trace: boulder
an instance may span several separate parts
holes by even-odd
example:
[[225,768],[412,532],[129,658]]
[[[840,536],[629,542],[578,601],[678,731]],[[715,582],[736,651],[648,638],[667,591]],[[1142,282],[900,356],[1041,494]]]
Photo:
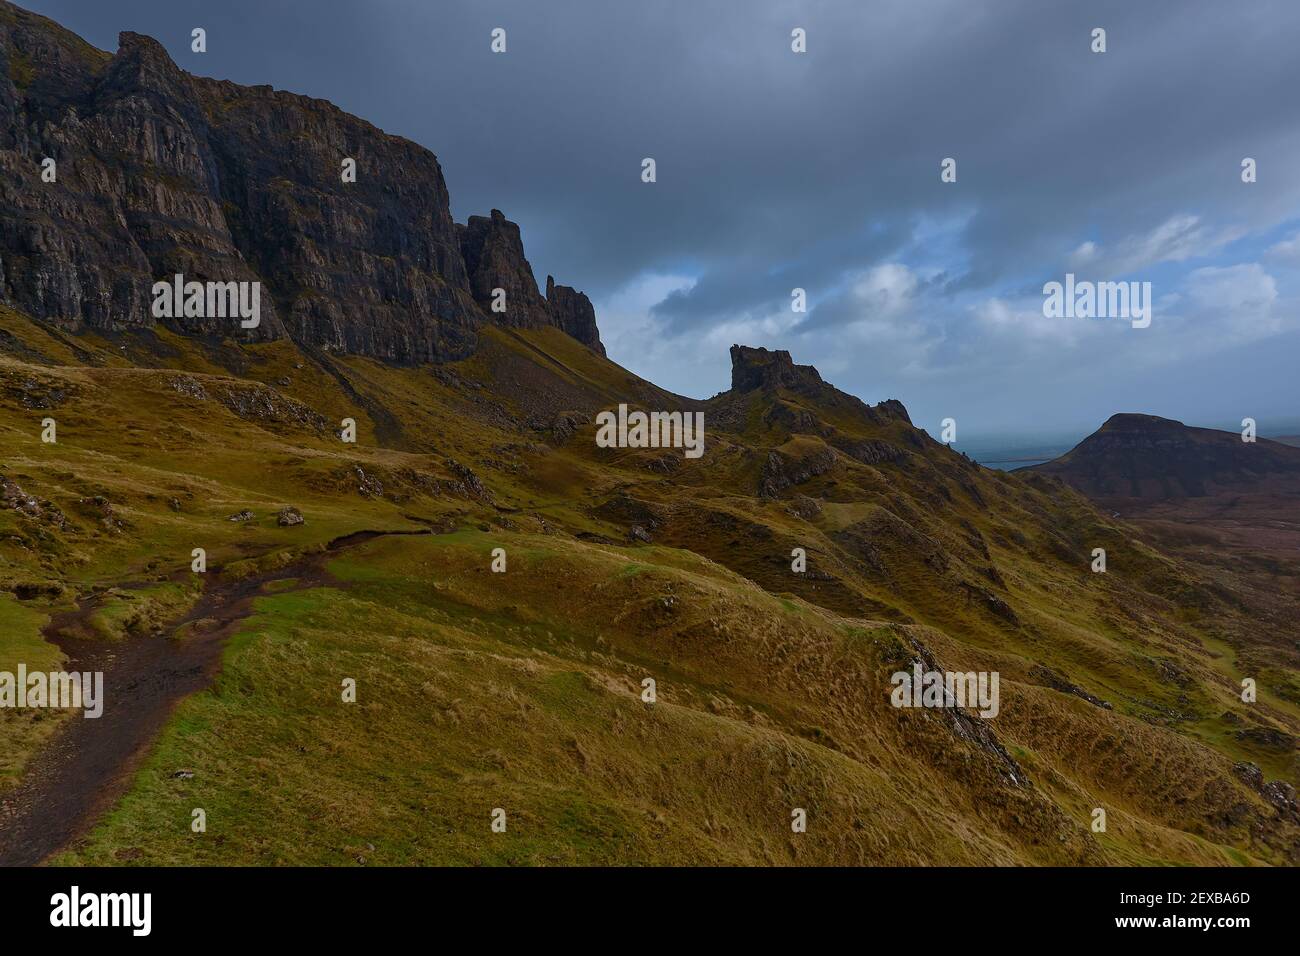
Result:
[[277,524],[282,527],[301,525],[305,523],[305,519],[301,512],[295,507],[289,506],[280,510],[277,516]]

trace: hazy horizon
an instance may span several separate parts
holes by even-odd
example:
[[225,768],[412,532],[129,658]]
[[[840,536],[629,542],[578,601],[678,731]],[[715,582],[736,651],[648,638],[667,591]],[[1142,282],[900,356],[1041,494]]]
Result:
[[[928,431],[954,416],[962,435],[1094,429],[1116,411],[1140,411],[1186,422],[1293,421],[1300,406],[1300,167],[1300,126],[1284,108],[1300,79],[1282,22],[1300,26],[1300,7],[1276,1],[1239,8],[1207,2],[1095,3],[1084,9],[1013,0],[982,11],[958,0],[800,5],[770,0],[750,5],[648,3],[614,13],[589,0],[553,8],[524,3],[319,2],[308,20],[293,3],[231,1],[216,7],[193,0],[28,0],[25,4],[111,52],[122,29],[154,35],[187,71],[319,97],[434,151],[443,167],[457,220],[498,208],[520,225],[533,271],[589,293],[611,359],[672,391],[703,398],[729,387],[729,344],[781,348],[866,402],[898,397]],[[1110,319],[1044,318],[1042,284],[1066,276],[1151,283],[1154,315],[1149,329]],[[190,29],[207,30],[207,53],[190,52]],[[507,29],[507,53],[490,52],[490,31]],[[807,30],[807,53],[791,52],[791,29]],[[657,160],[657,182],[641,182],[642,157]],[[940,163],[957,159],[957,182],[940,182]],[[1255,159],[1259,181],[1242,183],[1240,163]],[[795,287],[807,290],[807,313],[790,310]],[[1107,52],[1092,53],[1090,33],[1105,28]]]

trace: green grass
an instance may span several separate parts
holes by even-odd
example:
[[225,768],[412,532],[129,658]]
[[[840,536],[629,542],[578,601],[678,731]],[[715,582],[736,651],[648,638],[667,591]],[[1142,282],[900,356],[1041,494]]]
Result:
[[[227,646],[218,683],[180,704],[124,798],[63,863],[879,863],[1280,862],[1288,833],[1230,769],[1249,753],[1216,718],[1232,704],[1250,618],[1210,602],[1182,614],[1187,594],[1202,594],[1196,569],[1146,546],[1073,494],[1040,490],[1024,479],[974,470],[943,449],[875,468],[841,458],[831,472],[789,490],[821,499],[821,514],[808,522],[756,493],[761,464],[773,448],[798,456],[842,439],[880,439],[908,448],[904,424],[871,425],[846,406],[822,416],[831,431],[814,441],[769,418],[757,395],[741,413],[745,429],[666,477],[637,455],[606,455],[582,432],[563,443],[467,405],[464,392],[428,373],[349,357],[333,362],[363,401],[287,342],[226,349],[239,377],[214,362],[223,356],[163,330],[122,350],[89,334],[67,343],[0,308],[0,327],[53,365],[0,358],[5,383],[43,382],[63,392],[57,446],[39,443],[39,415],[0,389],[6,475],[68,516],[68,528],[0,511],[0,583],[63,586],[60,597],[0,602],[0,652],[58,661],[39,631],[51,612],[95,592],[104,597],[90,624],[102,636],[128,640],[191,606],[203,582],[277,571],[359,529],[459,528],[453,533],[379,538],[327,557],[325,579],[285,570]],[[600,407],[628,389],[629,375],[558,334],[487,331],[477,354],[449,368],[460,378],[491,384],[494,406],[528,421],[558,388],[560,409]],[[917,639],[947,667],[1001,672],[1005,707],[991,729],[1036,783],[1030,792],[1009,789],[994,759],[947,726],[888,706],[888,675],[912,656]],[[182,370],[210,392],[290,377],[279,393],[310,406],[329,423],[355,416],[361,439],[346,447],[327,430],[239,415],[218,401],[181,397],[168,384]],[[10,780],[55,723],[40,715],[4,713],[1,772]],[[626,544],[628,521],[607,519],[600,505],[621,495],[657,509],[652,544]],[[1115,704],[1109,712],[1041,685],[1039,662]],[[1258,716],[1295,732],[1300,721],[1289,701],[1265,690]],[[1296,670],[1266,647],[1250,649],[1283,691]],[[1099,841],[1085,827],[1098,800],[1125,823]],[[386,447],[365,409],[385,408],[402,426]],[[1110,574],[1086,574],[1087,546],[1100,540],[1111,554]],[[453,458],[479,475],[487,494],[464,494]],[[1014,624],[989,611],[978,594],[991,591],[1015,610]],[[83,500],[103,495],[120,524],[106,527]],[[1284,759],[1258,758],[1269,776],[1300,782]],[[810,833],[792,838],[789,810],[810,809]],[[559,369],[530,391],[524,362]],[[810,575],[789,572],[793,546],[808,548]],[[209,577],[189,573],[192,548],[207,549]],[[281,529],[274,515],[292,504],[307,524]],[[362,494],[356,468],[384,484],[384,495]],[[1250,824],[1220,824],[1236,804],[1250,808]],[[509,813],[507,834],[490,833],[490,811]],[[195,806],[208,811],[207,834],[188,829]],[[358,703],[339,700],[344,677],[358,680]],[[640,702],[644,678],[657,680],[658,704]],[[496,546],[507,549],[508,572],[489,570]],[[782,394],[782,402],[819,412],[810,399]],[[1159,660],[1177,665],[1182,684],[1158,670]],[[226,517],[247,507],[256,520],[233,524]]]
[[[21,662],[29,672],[47,672],[61,668],[63,656],[57,647],[43,639],[41,632],[49,617],[49,608],[18,601],[12,594],[0,593],[0,671],[15,675]],[[45,741],[65,716],[61,711],[0,708],[0,792],[16,782],[31,753]]]
[[191,606],[198,597],[200,586],[198,575],[178,583],[166,582],[137,589],[114,589],[105,596],[101,605],[88,617],[93,636],[116,640],[158,632],[169,622]]

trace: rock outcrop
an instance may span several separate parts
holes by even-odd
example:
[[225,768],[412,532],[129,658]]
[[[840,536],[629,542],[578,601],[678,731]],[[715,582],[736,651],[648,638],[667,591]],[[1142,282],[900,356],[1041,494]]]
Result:
[[[535,328],[551,324],[547,304],[539,292],[532,269],[525,256],[519,226],[509,220],[498,210],[492,209],[489,217],[470,216],[466,225],[457,225],[456,229],[472,295],[479,306],[501,324],[519,328]],[[494,293],[498,288],[505,294],[500,299],[505,311],[492,312]]]
[[[893,421],[911,422],[905,407],[898,400],[890,399],[871,406],[825,382],[814,366],[794,364],[788,351],[736,345],[731,346],[732,376],[731,393],[738,395],[759,390],[772,393],[781,390],[820,402],[829,407],[851,409],[854,413],[875,424],[886,424]],[[789,409],[775,408],[772,413],[775,417],[788,419],[799,413]],[[810,430],[812,425],[786,420],[796,430]]]
[[546,297],[553,324],[580,342],[602,355],[606,354],[597,326],[594,307],[585,294],[570,287],[555,284],[554,279],[548,275]]
[[[560,295],[554,311],[539,293],[516,227],[497,212],[459,227],[452,220],[447,188],[436,156],[414,142],[390,135],[320,99],[188,75],[175,64],[158,42],[134,33],[121,33],[117,55],[105,54],[50,21],[0,0],[0,300],[64,330],[128,331],[161,323],[187,334],[257,341],[287,336],[302,345],[411,363],[462,357],[474,348],[477,327],[486,322],[522,327],[555,325],[601,352],[590,302]],[[260,324],[245,330],[236,318],[203,316],[154,319],[152,284],[179,273],[198,282],[261,282]],[[507,289],[507,312],[490,312],[491,289]],[[345,181],[344,163],[355,160],[355,181]]]
[[798,392],[816,391],[825,385],[820,375],[814,367],[809,365],[794,365],[789,351],[733,345],[730,351],[732,362],[732,389],[741,392],[763,389],[783,388]]

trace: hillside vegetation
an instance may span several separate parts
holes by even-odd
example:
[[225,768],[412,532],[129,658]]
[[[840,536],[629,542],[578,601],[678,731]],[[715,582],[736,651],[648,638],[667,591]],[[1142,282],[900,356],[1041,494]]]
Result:
[[[1232,578],[1166,553],[1053,478],[990,472],[930,439],[895,401],[869,407],[777,353],[734,348],[735,388],[704,403],[668,395],[555,329],[483,328],[469,358],[434,366],[397,366],[276,341],[249,345],[150,332],[65,334],[1,310],[0,410],[4,495],[0,516],[0,670],[55,665],[63,638],[122,643],[160,632],[182,643],[202,621],[176,628],[206,589],[255,573],[266,581],[226,647],[213,685],[181,702],[107,814],[54,860],[60,863],[1296,864],[1300,851],[1295,736],[1300,730],[1296,632],[1265,634]],[[594,413],[618,404],[705,412],[707,452],[696,461],[673,449],[599,449]],[[914,664],[1001,674],[1001,713],[986,721],[967,711],[894,709],[889,676]],[[50,712],[0,710],[0,788],[12,786],[61,724]],[[380,536],[323,549],[356,531],[423,532]],[[191,572],[192,549],[206,549],[208,573]],[[1258,702],[1241,701],[1242,678],[1258,681]],[[1108,551],[1107,573],[1089,569],[1096,547]],[[807,810],[807,833],[791,832],[794,809]],[[355,445],[338,437],[345,418],[357,422]],[[56,420],[57,442],[41,442],[43,419]],[[297,508],[305,523],[282,527],[278,514]],[[207,832],[191,832],[193,809],[206,811]],[[807,571],[791,571],[793,549],[806,550]],[[1094,808],[1107,810],[1106,832],[1091,830]],[[356,703],[342,701],[344,679],[356,680]],[[505,810],[506,832],[492,832],[493,809]],[[655,680],[656,702],[642,700],[645,679]]]

